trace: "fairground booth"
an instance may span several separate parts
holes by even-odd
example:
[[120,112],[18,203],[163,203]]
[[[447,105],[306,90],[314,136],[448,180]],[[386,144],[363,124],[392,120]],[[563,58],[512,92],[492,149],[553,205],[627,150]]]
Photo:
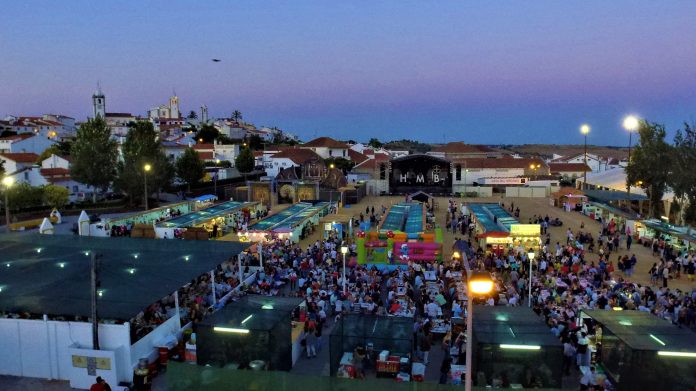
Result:
[[[0,236],[0,250],[4,254],[0,276],[0,310],[5,316],[0,317],[0,339],[3,343],[0,358],[0,375],[34,377],[49,379],[69,380],[72,387],[88,389],[96,376],[103,376],[112,386],[133,381],[134,369],[141,363],[154,369],[164,364],[160,350],[163,346],[166,358],[170,348],[175,351],[180,347],[183,352],[182,326],[187,323],[189,298],[178,295],[191,281],[214,270],[221,264],[242,251],[245,245],[238,243],[172,241],[165,245],[160,241],[124,237],[117,239],[59,235],[22,234]],[[92,295],[90,274],[94,256],[98,283],[96,299],[100,349],[95,349],[92,342],[91,305]],[[96,359],[96,369],[90,369],[86,363]]]
[[155,233],[157,238],[162,238],[167,239],[178,238],[204,240],[221,237],[227,232],[236,227],[238,221],[244,216],[248,217],[256,213],[257,210],[263,210],[264,206],[257,202],[249,202],[227,201],[191,213],[185,214],[160,222],[155,225]]
[[642,220],[640,227],[635,232],[644,245],[649,246],[654,238],[663,241],[665,245],[669,245],[678,251],[693,250],[696,246],[696,236],[690,227],[679,226],[671,224],[656,219]]
[[483,204],[479,203],[471,203],[466,205],[471,212],[472,219],[475,224],[476,236],[480,246],[489,252],[501,255],[512,249],[519,249],[523,251],[530,249],[539,249],[541,242],[541,230],[539,224],[520,224],[516,218],[512,216],[509,212],[499,205],[490,203]]
[[[208,206],[214,201],[206,197],[199,198],[171,204],[168,205],[115,218],[107,218],[95,223],[89,224],[89,231],[85,229],[80,231],[82,236],[90,236],[105,237],[110,236],[153,237],[152,227],[154,223],[184,214],[187,214]],[[144,232],[143,228],[147,228],[149,232]],[[126,232],[129,227],[132,232]]]
[[639,215],[626,209],[621,209],[604,203],[592,201],[588,201],[583,204],[582,213],[594,220],[599,221],[606,222],[610,229],[616,230],[617,232],[623,228],[628,230],[634,237],[638,237],[639,232],[644,232],[645,227],[641,218]]
[[374,359],[376,375],[382,377],[397,377],[400,373],[411,375],[411,362],[413,343],[413,319],[405,317],[389,317],[373,315],[346,314],[334,327],[330,335],[330,372],[331,376],[354,378],[357,372],[353,365],[353,356],[356,352],[368,355]]
[[390,207],[376,231],[358,231],[356,240],[357,262],[361,264],[388,265],[406,265],[409,261],[422,262],[442,261],[442,245],[443,239],[441,229],[428,221],[424,204],[419,202],[401,202]]
[[582,191],[571,187],[563,187],[559,191],[551,193],[552,200],[554,206],[564,209],[566,211],[580,210],[582,208],[582,204],[587,201],[587,198]]
[[293,205],[279,212],[272,214],[265,218],[249,226],[247,231],[237,233],[241,241],[251,241],[255,242],[276,239],[284,239],[288,238],[296,243],[314,230],[322,217],[329,213],[331,203],[327,202],[314,201],[305,201]]
[[[473,368],[472,377],[477,381],[476,385],[480,387],[491,386],[498,389],[505,381],[509,382],[512,388],[561,388],[563,349],[562,344],[549,330],[543,319],[528,307],[486,306],[475,306],[473,321]],[[485,380],[486,384],[481,384]]]
[[236,369],[248,368],[289,371],[300,356],[303,349],[300,342],[304,336],[304,323],[302,322],[304,314],[304,300],[299,298],[254,296],[245,296],[238,302],[230,304],[194,327],[197,337],[197,361],[199,365],[206,365]]
[[618,391],[631,390],[653,390],[692,391],[696,381],[696,339],[693,331],[688,328],[676,326],[647,312],[639,311],[619,311],[590,310],[582,312],[583,321],[597,323],[596,335],[590,339],[590,348],[598,373],[606,375]]

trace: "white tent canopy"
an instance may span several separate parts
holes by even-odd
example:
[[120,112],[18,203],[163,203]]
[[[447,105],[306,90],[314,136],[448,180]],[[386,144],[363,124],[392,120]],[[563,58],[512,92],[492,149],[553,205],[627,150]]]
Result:
[[[587,184],[598,188],[621,191],[626,191],[626,174],[623,167],[617,167],[601,172],[587,174]],[[645,191],[639,187],[631,186],[630,192],[634,194],[646,195]],[[668,190],[663,196],[663,201],[673,201],[674,193]],[[583,182],[582,177],[575,180],[579,184]],[[578,187],[583,188],[580,184]]]
[[83,210],[79,216],[78,219],[78,232],[80,236],[89,236],[90,234],[90,230],[89,226],[90,224],[90,219],[86,212],[86,211]]
[[39,233],[42,234],[50,234],[50,235],[54,234],[54,228],[49,219],[50,218],[44,218],[39,228]]

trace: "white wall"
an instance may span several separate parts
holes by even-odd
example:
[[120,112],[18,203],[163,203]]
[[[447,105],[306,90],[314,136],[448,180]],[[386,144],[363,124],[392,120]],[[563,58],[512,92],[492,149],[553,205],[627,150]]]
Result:
[[179,314],[176,314],[158,326],[151,332],[144,337],[133,344],[130,350],[130,359],[131,369],[137,365],[139,359],[147,357],[149,362],[153,362],[157,358],[158,352],[157,348],[163,340],[170,336],[178,337],[181,331]]
[[549,191],[549,187],[506,187],[506,192],[505,197],[509,197],[532,198],[543,198],[548,196]]
[[[0,375],[6,375],[68,380],[72,370],[72,361],[70,349],[76,345],[88,349],[92,347],[91,323],[14,319],[1,318],[0,323]],[[99,336],[101,349],[114,351],[115,357],[114,365],[117,370],[119,381],[132,381],[132,370],[130,359],[130,334],[128,323],[122,325],[104,324],[99,324]]]

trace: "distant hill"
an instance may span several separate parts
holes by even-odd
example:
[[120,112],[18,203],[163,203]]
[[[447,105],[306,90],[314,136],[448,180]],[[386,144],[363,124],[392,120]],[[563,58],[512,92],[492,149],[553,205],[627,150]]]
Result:
[[[499,148],[505,150],[525,156],[532,155],[537,155],[546,158],[550,158],[555,154],[565,156],[584,153],[584,145],[568,145],[546,144],[526,144],[524,145],[511,145],[499,146]],[[601,146],[587,145],[587,152],[601,157],[608,158],[627,158],[628,152],[626,147]]]
[[401,139],[403,140],[390,141],[385,143],[384,146],[385,149],[394,150],[409,150],[411,154],[418,153],[425,153],[431,150],[432,146],[429,144],[422,143],[414,140]]

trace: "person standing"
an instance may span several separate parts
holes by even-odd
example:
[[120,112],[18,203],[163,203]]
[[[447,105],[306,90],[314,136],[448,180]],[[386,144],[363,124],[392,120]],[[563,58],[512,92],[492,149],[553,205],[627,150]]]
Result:
[[447,382],[450,372],[451,368],[451,364],[452,358],[448,355],[447,354],[443,360],[440,370],[440,377],[439,384],[447,384]]
[[570,375],[570,367],[571,369],[573,359],[576,355],[576,350],[569,338],[563,343],[563,373],[566,375]]
[[423,364],[427,365],[428,363],[428,359],[430,350],[432,345],[430,332],[426,331],[422,337],[420,345],[420,349],[423,353]]
[[305,337],[307,353],[307,358],[312,358],[316,357],[316,342],[317,338],[316,336],[314,327],[310,327],[307,332]]
[[588,390],[592,388],[597,385],[597,381],[596,377],[595,368],[594,366],[591,366],[589,370],[590,371],[585,372],[583,376],[581,377],[580,382],[580,390]]

